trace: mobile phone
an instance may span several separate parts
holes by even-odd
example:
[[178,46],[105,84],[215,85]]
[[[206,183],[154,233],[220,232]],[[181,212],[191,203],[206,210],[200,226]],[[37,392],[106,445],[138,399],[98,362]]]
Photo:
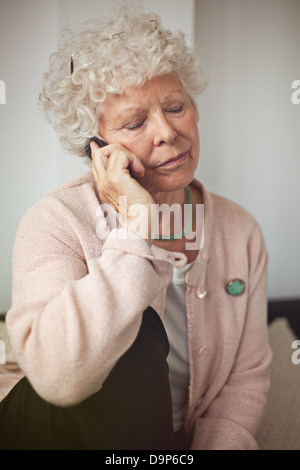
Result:
[[[89,143],[86,145],[85,150],[87,154],[87,155],[92,161],[92,158],[90,144],[92,141],[96,142],[99,147],[101,148],[106,146],[109,145],[104,139],[95,136],[89,139]],[[129,165],[129,170],[131,177],[135,179],[135,177],[132,172],[130,167]]]
[[99,147],[103,147],[109,144],[104,140],[98,137],[94,136],[95,137],[90,138],[88,143],[85,148],[86,153],[89,158],[92,159],[90,144],[93,140]]

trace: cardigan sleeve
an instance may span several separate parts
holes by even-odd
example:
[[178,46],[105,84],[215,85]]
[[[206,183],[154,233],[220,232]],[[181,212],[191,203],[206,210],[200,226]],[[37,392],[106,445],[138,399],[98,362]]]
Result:
[[272,354],[268,340],[267,313],[267,270],[268,258],[263,239],[259,227],[248,247],[249,287],[245,319],[243,330],[238,346],[234,362],[229,371],[226,381],[203,415],[196,420],[192,448],[202,450],[258,450],[258,445],[255,438],[265,412],[267,401],[267,396],[270,386],[270,365]]
[[68,230],[68,221],[55,212],[51,217],[39,206],[27,213],[20,224],[15,241],[13,259],[13,302],[7,316],[7,324],[12,350],[18,364],[39,395],[49,402],[61,406],[68,406],[78,403],[100,389],[105,379],[117,361],[131,345],[137,336],[144,310],[171,280],[171,263],[155,259],[147,242],[124,229],[113,229],[103,243],[101,255],[86,261],[80,251],[75,249],[74,236],[71,231],[69,237],[60,235]]

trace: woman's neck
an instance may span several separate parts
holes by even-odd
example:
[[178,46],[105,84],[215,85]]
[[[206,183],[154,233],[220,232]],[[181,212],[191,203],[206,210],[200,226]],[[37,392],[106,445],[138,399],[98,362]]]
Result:
[[[202,204],[202,193],[196,188],[190,185],[190,189],[192,194],[192,211],[193,215],[192,224],[192,231],[197,235],[192,239],[188,239],[184,236],[174,240],[171,239],[167,240],[154,240],[153,244],[169,251],[176,251],[184,253],[187,256],[188,262],[194,261],[198,253],[199,249],[197,241],[201,239],[199,233],[202,229],[202,220],[199,220],[199,211],[197,211],[197,205]],[[168,201],[164,200],[161,204],[165,204],[165,211],[162,210],[162,216],[160,217],[159,232],[160,235],[169,230],[170,235],[175,233],[177,227],[177,232],[184,231],[185,222],[186,224],[184,206],[187,201],[185,190],[183,189],[178,191],[176,195],[171,193],[166,193],[166,197]],[[175,204],[175,209],[178,208],[177,215],[179,224],[174,225],[174,217],[172,220],[172,211],[168,210],[173,204]]]
[[152,193],[151,195],[155,202],[155,204],[161,205],[164,204],[168,204],[166,205],[171,206],[174,204],[178,204],[183,205],[186,201],[186,197],[184,188],[179,189],[174,191]]

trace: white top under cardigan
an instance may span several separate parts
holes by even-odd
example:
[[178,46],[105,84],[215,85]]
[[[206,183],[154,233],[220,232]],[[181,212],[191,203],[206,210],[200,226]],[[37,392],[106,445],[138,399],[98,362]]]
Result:
[[180,268],[173,267],[173,275],[171,284],[168,286],[163,321],[168,337],[170,345],[170,351],[167,360],[169,367],[169,375],[171,388],[173,411],[173,423],[174,431],[180,430],[184,425],[184,421],[188,403],[189,369],[187,334],[187,325],[185,301],[185,288],[186,290],[185,276],[186,272],[191,268],[193,263],[189,263]]

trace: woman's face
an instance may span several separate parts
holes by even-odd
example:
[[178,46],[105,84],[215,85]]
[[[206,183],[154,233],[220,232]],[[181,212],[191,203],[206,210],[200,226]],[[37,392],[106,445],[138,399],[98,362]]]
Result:
[[197,114],[188,96],[175,76],[171,74],[154,78],[148,81],[141,87],[129,87],[125,89],[122,95],[108,95],[99,126],[99,135],[110,144],[119,143],[137,156],[142,162],[145,168],[145,175],[141,178],[136,178],[143,187],[151,193],[177,190],[184,187],[192,181],[198,162],[200,148],[197,121]]

